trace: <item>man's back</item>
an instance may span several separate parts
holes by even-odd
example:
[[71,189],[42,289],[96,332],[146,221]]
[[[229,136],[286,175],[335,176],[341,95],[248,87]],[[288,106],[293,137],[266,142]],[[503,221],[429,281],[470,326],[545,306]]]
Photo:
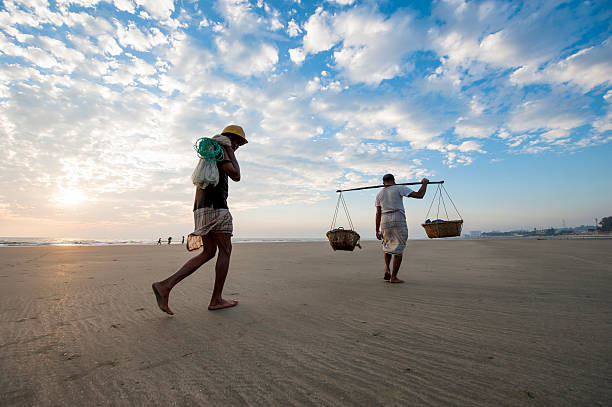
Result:
[[381,213],[388,213],[398,211],[404,214],[403,197],[408,197],[412,191],[410,188],[404,185],[390,185],[382,189],[377,195],[375,205],[381,207]]

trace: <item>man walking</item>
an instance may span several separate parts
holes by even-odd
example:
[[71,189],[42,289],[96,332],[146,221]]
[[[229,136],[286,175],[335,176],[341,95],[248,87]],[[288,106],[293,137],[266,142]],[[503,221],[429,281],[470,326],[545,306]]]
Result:
[[234,151],[247,142],[244,131],[241,126],[229,125],[223,129],[222,134],[230,139],[231,147],[223,146],[225,158],[217,164],[219,172],[219,183],[215,186],[209,185],[204,189],[196,188],[194,208],[195,231],[187,237],[187,248],[191,251],[203,247],[202,252],[185,263],[175,274],[160,282],[153,283],[152,287],[155,294],[159,308],[168,314],[173,315],[168,305],[169,294],[173,287],[182,280],[193,273],[201,266],[214,257],[218,250],[218,254],[215,269],[215,279],[213,291],[208,309],[217,310],[235,306],[238,302],[234,300],[227,300],[222,298],[222,292],[229,268],[232,247],[231,238],[233,231],[232,217],[227,207],[228,187],[228,177],[236,182],[240,181],[240,168],[235,156]]
[[[396,185],[393,174],[387,174],[383,176],[383,184],[386,186],[377,194],[375,203],[376,209],[376,235],[377,239],[382,240],[385,268],[384,279],[391,283],[403,283],[404,281],[397,278],[398,271],[401,265],[403,252],[405,248],[408,236],[408,232],[403,203],[403,197],[407,197],[421,199],[424,197],[429,181],[427,178],[422,178],[420,190],[416,192],[404,185]],[[393,267],[390,271],[390,264],[393,256]]]

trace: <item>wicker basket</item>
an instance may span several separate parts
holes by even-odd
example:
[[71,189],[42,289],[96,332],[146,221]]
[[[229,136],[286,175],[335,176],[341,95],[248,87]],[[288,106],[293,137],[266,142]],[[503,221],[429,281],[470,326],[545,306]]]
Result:
[[342,228],[337,228],[339,229],[334,229],[327,232],[326,235],[334,251],[338,250],[353,251],[356,245],[361,248],[359,243],[360,235],[356,232],[352,230],[346,230]]
[[422,224],[429,238],[438,238],[453,237],[460,236],[462,228],[463,220],[451,220],[447,221],[441,221],[426,223]]

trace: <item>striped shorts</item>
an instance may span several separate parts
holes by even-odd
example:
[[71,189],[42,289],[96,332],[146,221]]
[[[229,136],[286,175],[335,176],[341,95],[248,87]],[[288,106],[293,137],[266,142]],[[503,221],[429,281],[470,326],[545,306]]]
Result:
[[232,235],[233,233],[233,219],[231,214],[228,209],[224,208],[217,209],[211,208],[199,208],[194,211],[194,217],[195,229],[193,233],[189,234],[187,241],[187,249],[190,251],[197,250],[203,246],[202,236],[204,236],[211,232],[218,233],[226,233]]
[[394,212],[383,213],[381,219],[381,227],[383,251],[390,254],[397,255],[402,255],[405,248],[408,237],[408,230],[405,216],[399,211],[392,211]]

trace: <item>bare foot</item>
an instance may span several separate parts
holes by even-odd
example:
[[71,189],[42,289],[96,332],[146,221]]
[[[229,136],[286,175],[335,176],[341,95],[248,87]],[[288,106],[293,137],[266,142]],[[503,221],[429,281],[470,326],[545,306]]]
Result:
[[237,305],[239,301],[233,300],[227,300],[223,299],[219,302],[211,302],[209,306],[208,305],[208,310],[212,310],[210,311],[216,310],[233,307]]
[[160,283],[153,283],[152,286],[153,291],[156,297],[157,303],[160,309],[170,315],[175,315],[168,306],[169,291],[165,289]]
[[389,283],[404,283],[404,281],[400,279],[396,278],[393,278],[389,280]]
[[384,280],[389,281],[391,277],[391,276],[390,272],[386,271],[384,274]]

